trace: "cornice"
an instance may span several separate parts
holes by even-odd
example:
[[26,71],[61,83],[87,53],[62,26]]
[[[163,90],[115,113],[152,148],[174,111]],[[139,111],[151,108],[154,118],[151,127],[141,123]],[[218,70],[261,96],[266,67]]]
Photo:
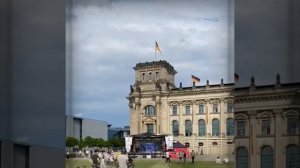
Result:
[[251,95],[249,96],[237,97],[236,96],[234,100],[235,104],[242,103],[260,102],[270,101],[287,100],[292,100],[293,96],[292,94],[283,94],[277,95],[271,94],[273,95],[258,95],[260,96],[255,95],[251,96]]
[[173,91],[166,93],[155,93],[154,91],[149,93],[141,94],[141,98],[152,98],[150,97],[159,95],[162,97],[170,97],[187,96],[204,95],[215,94],[230,93],[234,90],[233,89],[229,89],[227,88],[225,89],[221,89],[203,90],[191,90],[185,91],[187,90],[181,91]]

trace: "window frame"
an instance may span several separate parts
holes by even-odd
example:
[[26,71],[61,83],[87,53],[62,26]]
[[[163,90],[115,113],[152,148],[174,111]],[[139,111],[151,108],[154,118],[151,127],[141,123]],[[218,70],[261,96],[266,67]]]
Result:
[[[172,123],[172,133],[174,137],[175,135],[175,137],[179,136],[179,122],[177,120],[173,120]],[[174,131],[175,126],[176,126],[177,130],[178,131]],[[177,132],[177,134],[174,134],[174,132]],[[175,121],[177,124],[175,125]]]
[[[234,125],[234,119],[232,118],[228,118],[226,121],[226,136],[234,136],[234,128],[235,130]],[[228,121],[231,121],[230,125],[231,124],[230,126],[228,122]]]
[[227,113],[233,113],[234,111],[234,107],[233,102],[227,102],[226,106],[227,104]]
[[[203,137],[206,135],[206,124],[204,119],[199,119],[198,122],[198,136]],[[202,134],[203,132],[202,131],[204,130],[204,134]],[[200,122],[204,121],[203,122],[203,123]],[[200,127],[203,126],[202,128]]]
[[[246,120],[237,120],[236,123],[237,121],[236,125],[237,124],[236,130],[237,128],[237,134],[236,132],[237,137],[242,137],[246,136]],[[243,127],[242,128],[238,126],[242,126],[239,124],[243,123]],[[242,130],[242,134],[240,134],[240,130]]]
[[212,104],[212,113],[219,113],[219,103],[215,102]]
[[[261,168],[265,168],[274,167],[274,153],[273,149],[269,146],[263,146],[261,149],[260,153],[262,154],[260,155],[261,159],[260,164]],[[271,157],[271,161],[272,162],[267,162],[269,157]],[[268,151],[268,147],[271,151],[271,153],[267,153]],[[267,164],[265,167],[263,164],[263,163]],[[272,165],[273,166],[268,165],[271,163]],[[264,151],[265,150],[267,151]]]
[[[148,105],[144,107],[144,116],[156,116],[156,111],[154,106],[152,105]],[[152,110],[149,108],[153,108],[153,109],[152,113],[150,110]]]
[[[192,136],[193,132],[193,128],[192,121],[190,120],[185,120],[185,136],[188,137]],[[190,133],[189,130],[187,128],[187,126],[190,126],[188,128],[190,128]],[[190,125],[186,124],[189,122],[190,122]]]
[[[220,120],[216,118],[215,117],[212,121],[212,136],[220,136]],[[218,121],[218,123],[214,124],[214,121]],[[214,126],[217,124],[218,127]],[[213,134],[216,133],[218,134]]]
[[[178,106],[177,105],[173,105],[172,108],[172,115],[178,115]],[[176,113],[174,113],[175,110]]]
[[205,114],[205,105],[203,104],[199,104],[198,107],[199,108],[198,113],[201,114]]
[[[271,135],[271,119],[269,118],[263,118],[265,119],[261,119],[261,134],[262,136],[266,136]],[[268,123],[266,126],[265,123],[268,122]]]
[[[191,105],[185,105],[185,115],[191,115]],[[187,114],[187,112],[188,112],[188,113]]]
[[[154,133],[154,124],[152,123],[148,123],[147,125],[146,123],[147,133]],[[151,125],[152,127],[152,131],[153,132],[148,131],[151,130],[151,129],[149,129]]]
[[[300,122],[299,118],[293,117],[289,117],[285,120],[287,120],[287,126],[286,124],[287,128],[287,134],[293,134],[291,135],[295,134],[299,134],[300,132],[300,126],[299,122]],[[291,128],[291,126],[295,126],[295,128]],[[290,120],[294,121],[295,122],[291,122]]]

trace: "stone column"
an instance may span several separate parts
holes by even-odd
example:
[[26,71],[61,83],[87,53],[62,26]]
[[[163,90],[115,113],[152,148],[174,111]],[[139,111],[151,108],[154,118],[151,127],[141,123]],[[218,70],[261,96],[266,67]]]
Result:
[[285,132],[286,127],[282,127],[282,123],[285,123],[284,119],[282,116],[282,109],[278,109],[274,110],[274,123],[272,123],[273,125],[274,131],[273,129],[274,135],[274,145],[273,154],[275,155],[275,159],[274,162],[275,168],[280,168],[285,167],[285,155],[284,157],[285,145],[284,140],[282,137],[282,133]]
[[248,147],[249,159],[249,163],[251,167],[251,168],[255,168],[260,167],[260,163],[258,157],[257,145],[256,141],[257,129],[260,129],[256,126],[258,126],[258,123],[255,114],[256,116],[256,111],[252,110],[254,111],[248,111],[249,117],[249,143]]
[[206,124],[206,136],[209,137],[210,137],[209,134],[210,136],[212,132],[211,131],[211,125],[210,112],[212,111],[211,104],[209,99],[206,99],[205,102],[205,112],[206,116],[205,120]]
[[195,149],[195,137],[197,136],[197,132],[198,128],[197,129],[198,122],[196,118],[197,108],[197,106],[196,101],[192,101],[192,138],[191,136],[192,140],[192,144],[191,146],[194,151]]
[[156,96],[155,102],[156,106],[155,109],[157,114],[155,115],[157,116],[156,119],[156,133],[159,134],[160,134],[160,133],[162,130],[161,124],[160,124],[162,120],[163,117],[162,116],[161,105],[160,96]]
[[184,136],[185,133],[184,128],[183,111],[184,112],[183,102],[181,101],[177,104],[179,104],[179,109],[178,107],[179,113],[179,136]]

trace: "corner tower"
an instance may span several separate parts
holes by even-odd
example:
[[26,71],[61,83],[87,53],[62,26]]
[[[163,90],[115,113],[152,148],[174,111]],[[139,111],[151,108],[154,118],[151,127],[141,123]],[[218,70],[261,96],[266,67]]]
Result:
[[134,67],[133,68],[135,71],[135,82],[134,86],[135,88],[139,87],[140,88],[142,92],[153,91],[160,89],[163,91],[165,91],[176,86],[174,85],[175,79],[175,74],[177,73],[174,69],[172,65],[171,65],[166,61],[152,61],[154,62],[139,63]]
[[171,65],[166,61],[154,61],[152,62],[139,63],[133,68],[135,71],[135,83],[131,86],[130,93],[128,97],[130,110],[130,130],[131,134],[138,134],[147,132],[156,133],[162,133],[167,132],[159,122],[166,118],[167,113],[164,109],[162,101],[162,94],[168,94],[172,88],[175,88],[175,76],[176,72],[172,65]]

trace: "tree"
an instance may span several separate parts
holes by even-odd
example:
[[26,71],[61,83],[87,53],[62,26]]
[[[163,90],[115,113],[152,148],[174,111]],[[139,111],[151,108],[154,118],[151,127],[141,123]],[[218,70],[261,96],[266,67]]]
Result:
[[95,143],[94,140],[95,142],[94,138],[93,138],[89,136],[88,136],[84,138],[83,142],[85,145],[86,146],[91,147],[95,147]]
[[67,137],[66,142],[66,146],[69,147],[73,147],[79,144],[79,143],[78,139],[77,139],[73,137]]
[[109,144],[114,147],[120,147],[124,146],[125,143],[124,143],[123,139],[117,138],[112,138],[108,140]]

